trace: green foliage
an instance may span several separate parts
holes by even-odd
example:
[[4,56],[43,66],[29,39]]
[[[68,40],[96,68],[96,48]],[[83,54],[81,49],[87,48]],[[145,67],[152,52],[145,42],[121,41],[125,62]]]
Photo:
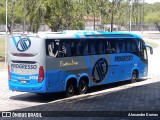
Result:
[[[23,5],[22,0],[15,0],[14,13],[14,19],[15,23],[21,23],[23,18],[23,8],[22,3]],[[6,0],[1,0],[0,3],[1,4],[0,11],[0,16],[1,20],[0,18],[0,23],[5,23],[5,19],[6,15],[5,17],[6,13],[5,15],[6,9]],[[8,22],[11,23],[11,19],[12,9],[12,0],[8,0]]]
[[152,13],[149,13],[145,18],[148,23],[160,22],[160,12],[156,12]]
[[[22,10],[23,8],[22,4],[23,4],[22,0],[8,0],[8,4],[7,11],[8,13],[7,14],[8,22],[7,20],[8,24],[8,31],[11,32],[12,28],[14,24],[14,23],[21,24],[23,19],[23,14]],[[0,12],[0,22],[1,24],[5,24],[6,20],[6,0],[1,0],[0,5],[1,3]]]
[[41,0],[28,0],[27,8],[28,12],[27,15],[29,22],[31,26],[31,30],[34,32],[37,32],[39,27],[41,23],[45,23],[50,27],[52,31],[57,31],[67,29],[83,29],[84,27],[83,21],[82,17],[79,12],[79,8],[78,3],[72,0],[45,0],[47,1]]
[[40,25],[43,21],[44,15],[46,13],[46,9],[45,2],[44,0],[26,0],[27,15],[26,13],[27,17],[27,21],[29,22],[31,29],[32,32],[34,33],[38,32],[38,30],[40,26]]
[[[44,16],[44,22],[50,27],[52,31],[57,31],[67,29],[72,29],[79,28],[79,29],[83,28],[82,24],[80,23],[83,23],[83,19],[78,7],[78,3],[72,0],[48,0],[47,4],[46,5],[46,12]],[[79,26],[76,25],[81,25]]]
[[147,22],[150,23],[154,23],[160,32],[160,12],[153,12],[155,13],[150,13],[145,17]]
[[5,23],[5,0],[1,0],[0,3],[0,23]]

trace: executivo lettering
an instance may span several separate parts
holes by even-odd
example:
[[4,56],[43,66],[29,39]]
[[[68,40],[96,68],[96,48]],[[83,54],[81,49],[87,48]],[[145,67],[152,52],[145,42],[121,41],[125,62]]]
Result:
[[79,62],[78,61],[74,61],[73,58],[71,61],[63,62],[65,61],[60,61],[60,67],[73,66],[75,66],[79,64]]

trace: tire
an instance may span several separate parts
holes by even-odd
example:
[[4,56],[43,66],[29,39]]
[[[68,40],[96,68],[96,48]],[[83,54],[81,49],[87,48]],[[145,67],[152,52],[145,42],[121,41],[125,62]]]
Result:
[[85,79],[81,79],[83,80],[80,80],[78,88],[78,94],[86,94],[88,89],[88,84],[86,80]]
[[68,82],[67,85],[66,89],[65,94],[66,97],[70,97],[74,96],[75,92],[75,84],[72,82]]
[[134,70],[132,74],[131,81],[133,83],[137,82],[137,76],[138,76],[136,71]]

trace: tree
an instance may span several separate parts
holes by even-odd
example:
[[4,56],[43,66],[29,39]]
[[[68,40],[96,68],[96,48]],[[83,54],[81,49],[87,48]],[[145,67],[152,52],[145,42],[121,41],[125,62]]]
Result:
[[113,25],[115,21],[115,17],[120,9],[121,3],[124,1],[122,0],[112,0],[110,4],[110,16],[111,22],[110,20],[111,26],[111,33],[113,30]]
[[79,5],[76,1],[70,0],[48,0],[46,6],[46,13],[44,17],[44,22],[50,27],[52,31],[57,31],[67,29],[73,29],[77,28],[77,24],[79,27],[83,27],[82,25],[83,21],[81,17],[82,14],[80,12],[77,6]]
[[118,11],[117,9],[116,15],[114,19],[115,19],[114,22],[116,24],[120,26],[126,26],[126,24],[129,20],[129,14],[130,16],[129,10],[130,8],[128,7],[130,7],[128,3],[129,2],[121,2],[117,7]]
[[5,23],[5,0],[1,0],[0,3],[0,23]]
[[74,0],[45,0],[47,1],[41,0],[27,0],[27,17],[31,27],[31,29],[33,32],[37,32],[39,27],[41,23],[45,23],[46,24],[50,27],[52,31],[57,31],[67,29],[78,29],[83,28],[83,17],[81,16],[79,7],[81,7],[80,4],[76,3],[78,2]]
[[41,23],[43,23],[44,16],[46,13],[46,8],[45,3],[47,3],[43,0],[27,0],[26,2],[27,14],[26,14],[29,25],[30,23],[31,30],[33,33],[37,33]]
[[[8,30],[10,33],[10,34],[12,33],[12,29],[15,23],[21,23],[23,11],[22,13],[22,4],[21,0],[8,0],[8,12],[7,16],[8,20],[8,27],[7,25]],[[2,7],[0,9],[0,16],[1,20],[0,18],[0,23],[1,23],[5,24],[6,20],[6,13],[5,15],[6,9],[6,0],[1,0],[1,5]]]
[[151,13],[149,14],[145,17],[146,21],[150,23],[154,23],[158,29],[160,33],[160,12],[154,12],[156,13]]
[[92,18],[93,20],[93,29],[97,29],[95,28],[96,24],[95,26],[96,20],[96,18],[99,18],[101,22],[101,26],[100,27],[99,25],[100,29],[105,29],[103,28],[104,24],[108,23],[110,15],[109,17],[110,12],[109,14],[110,11],[109,4],[110,3],[109,0],[82,0],[84,4],[83,5],[82,11],[83,15],[84,16],[88,16]]

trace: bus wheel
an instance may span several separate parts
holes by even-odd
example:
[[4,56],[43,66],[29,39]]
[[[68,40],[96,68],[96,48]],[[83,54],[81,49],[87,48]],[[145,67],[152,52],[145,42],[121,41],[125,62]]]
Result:
[[88,84],[86,80],[85,79],[81,79],[83,80],[80,80],[78,89],[78,93],[81,94],[85,94],[86,93],[88,88]]
[[132,74],[131,81],[133,83],[137,81],[137,72],[134,70]]
[[67,83],[66,91],[65,92],[66,97],[69,97],[74,96],[75,92],[75,87],[74,83],[70,81],[70,82]]

